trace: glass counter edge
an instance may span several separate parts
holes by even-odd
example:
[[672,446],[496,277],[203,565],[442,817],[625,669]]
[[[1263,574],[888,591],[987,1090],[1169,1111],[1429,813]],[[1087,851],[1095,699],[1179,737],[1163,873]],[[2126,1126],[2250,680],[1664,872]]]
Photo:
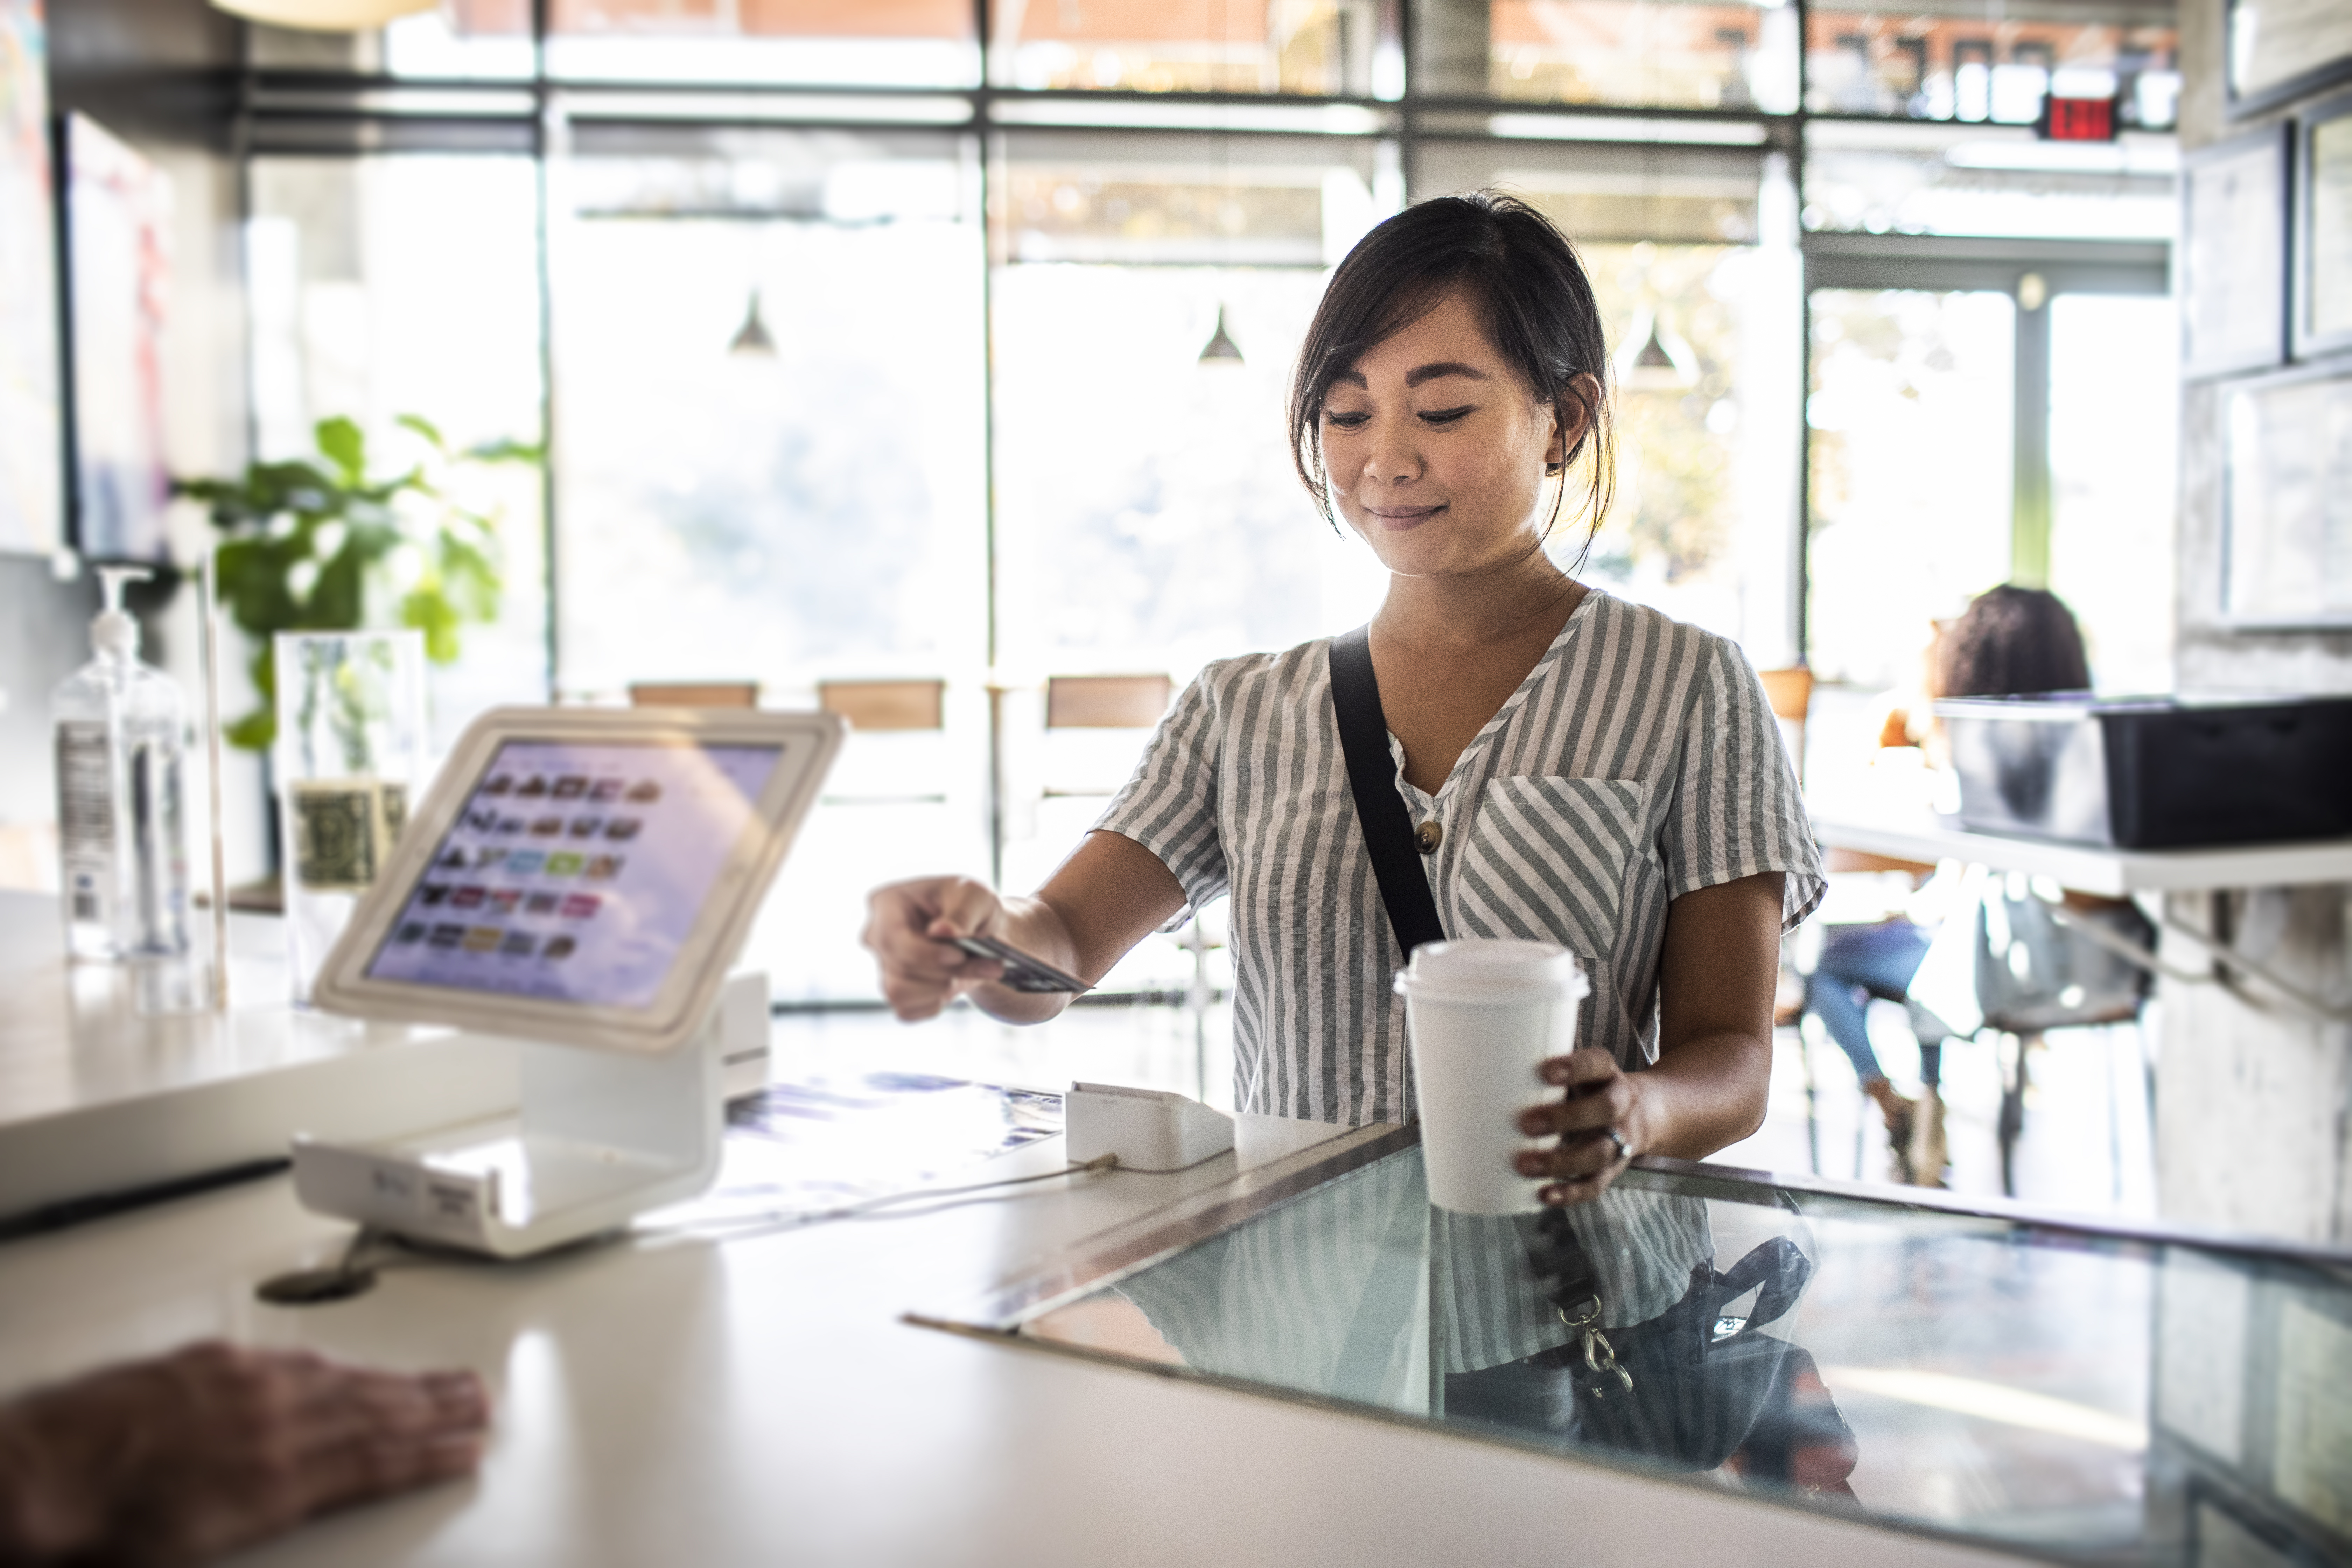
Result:
[[[1305,1163],[1258,1187],[1215,1201],[1216,1188],[1202,1195],[1211,1200],[1192,1213],[1151,1225],[1152,1215],[1082,1238],[1042,1267],[989,1289],[903,1314],[908,1323],[950,1331],[1017,1337],[1024,1325],[1317,1191],[1334,1181],[1419,1147],[1419,1124],[1411,1122]],[[1679,1194],[1822,1215],[1798,1199],[1966,1220],[2133,1246],[2179,1247],[2267,1264],[2302,1265],[2352,1282],[2352,1247],[2310,1244],[2201,1226],[2116,1218],[1931,1189],[1901,1189],[1811,1175],[1795,1175],[1646,1154],[1633,1162],[1636,1175],[1661,1179],[1636,1184]]]

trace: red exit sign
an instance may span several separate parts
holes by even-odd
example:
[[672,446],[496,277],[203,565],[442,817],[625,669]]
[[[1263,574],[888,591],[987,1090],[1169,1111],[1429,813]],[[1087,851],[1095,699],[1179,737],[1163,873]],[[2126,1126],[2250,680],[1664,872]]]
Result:
[[2116,132],[2116,101],[2112,99],[2068,98],[2053,95],[2046,97],[2038,128],[2044,140],[2076,142],[2114,142]]

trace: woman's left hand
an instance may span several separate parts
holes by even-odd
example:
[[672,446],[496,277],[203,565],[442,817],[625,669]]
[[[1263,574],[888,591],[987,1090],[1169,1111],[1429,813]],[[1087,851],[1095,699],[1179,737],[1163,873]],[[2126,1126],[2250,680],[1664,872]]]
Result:
[[1544,1081],[1562,1087],[1564,1098],[1526,1110],[1518,1118],[1519,1130],[1529,1137],[1559,1136],[1555,1149],[1525,1152],[1517,1158],[1517,1168],[1523,1176],[1551,1179],[1538,1193],[1539,1202],[1554,1206],[1591,1201],[1607,1189],[1644,1145],[1641,1087],[1605,1050],[1588,1047],[1542,1064]]

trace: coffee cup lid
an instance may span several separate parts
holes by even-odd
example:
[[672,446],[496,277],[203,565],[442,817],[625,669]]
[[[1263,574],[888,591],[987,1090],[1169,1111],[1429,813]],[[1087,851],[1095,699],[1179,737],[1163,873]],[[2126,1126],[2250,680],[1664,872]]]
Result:
[[1415,949],[1408,964],[1396,977],[1395,989],[1402,995],[1422,994],[1451,1001],[1503,1002],[1544,997],[1579,999],[1590,994],[1590,983],[1577,956],[1556,944],[1528,940],[1473,939],[1424,943]]

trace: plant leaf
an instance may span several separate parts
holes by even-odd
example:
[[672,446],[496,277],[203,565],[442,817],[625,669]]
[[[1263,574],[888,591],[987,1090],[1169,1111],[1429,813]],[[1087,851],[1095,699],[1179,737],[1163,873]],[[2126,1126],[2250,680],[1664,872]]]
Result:
[[316,440],[320,451],[337,466],[345,485],[355,488],[364,484],[365,459],[364,437],[359,426],[347,417],[337,416],[320,421],[316,427]]
[[394,423],[421,436],[437,451],[446,454],[447,450],[446,442],[437,427],[420,415],[404,414],[395,416]]

